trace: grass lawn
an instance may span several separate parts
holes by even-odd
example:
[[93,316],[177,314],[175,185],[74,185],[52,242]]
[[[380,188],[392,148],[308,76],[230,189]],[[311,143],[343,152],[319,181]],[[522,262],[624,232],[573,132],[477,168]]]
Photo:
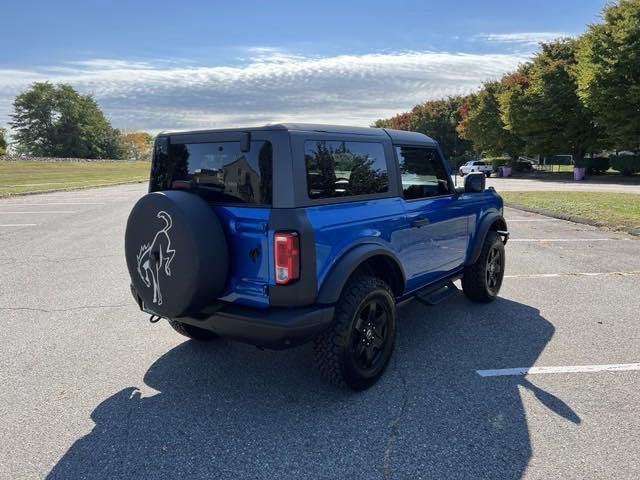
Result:
[[505,202],[549,210],[572,216],[577,216],[600,222],[604,225],[615,228],[620,226],[635,228],[640,227],[640,195],[634,194],[596,192],[574,192],[546,191],[544,192],[504,192],[500,193]]
[[103,162],[99,161],[85,162],[74,162],[61,160],[49,162],[41,161],[0,161],[0,196],[43,190],[63,190],[71,188],[87,187],[112,184],[129,181],[146,181],[149,177],[150,163],[145,161],[133,161]]

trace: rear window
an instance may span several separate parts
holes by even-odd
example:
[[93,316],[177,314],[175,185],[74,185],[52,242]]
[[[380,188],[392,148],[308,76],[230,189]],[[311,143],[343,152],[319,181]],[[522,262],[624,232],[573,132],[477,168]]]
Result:
[[224,142],[169,144],[168,155],[156,155],[153,177],[160,189],[188,188],[194,191],[209,202],[260,205],[270,205],[272,201],[272,144],[268,141],[252,141],[249,152],[240,152],[240,142]]
[[388,191],[388,177],[386,161],[382,144],[365,142],[325,141],[305,141],[305,163],[306,167],[308,196],[312,199],[331,198],[383,193]]

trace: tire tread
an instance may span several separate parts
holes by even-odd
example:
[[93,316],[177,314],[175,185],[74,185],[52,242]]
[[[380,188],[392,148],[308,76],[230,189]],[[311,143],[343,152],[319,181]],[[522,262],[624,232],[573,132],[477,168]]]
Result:
[[491,247],[496,241],[500,241],[495,231],[489,231],[486,237],[480,254],[477,260],[471,265],[465,268],[462,283],[463,291],[466,297],[475,302],[486,303],[493,301],[495,297],[488,294],[486,286],[485,270],[488,253]]
[[348,339],[350,322],[354,311],[366,295],[373,290],[380,289],[386,290],[392,298],[395,298],[391,289],[381,278],[365,275],[359,275],[348,281],[336,306],[336,311],[333,325],[315,338],[313,348],[315,360],[321,375],[325,380],[337,387],[360,390],[369,387],[373,382],[361,386],[361,388],[353,384],[348,384],[345,380],[341,365],[343,361],[342,356]]

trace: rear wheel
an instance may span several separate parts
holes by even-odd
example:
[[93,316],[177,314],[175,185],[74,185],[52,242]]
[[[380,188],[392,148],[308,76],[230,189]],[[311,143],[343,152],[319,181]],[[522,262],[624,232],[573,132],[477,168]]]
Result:
[[474,301],[485,303],[492,301],[497,297],[502,283],[505,267],[505,252],[503,243],[495,231],[489,231],[486,237],[480,254],[475,263],[465,268],[462,284],[464,294],[470,299]]
[[394,297],[388,285],[379,278],[370,276],[359,276],[349,281],[338,302],[333,325],[314,340],[314,353],[321,375],[330,382],[339,386],[345,386],[358,391],[368,388],[380,378],[387,366],[394,348],[396,332],[396,309]]
[[177,332],[182,335],[195,340],[200,341],[211,341],[219,338],[219,336],[213,332],[190,325],[186,324],[173,320],[168,320],[171,327]]

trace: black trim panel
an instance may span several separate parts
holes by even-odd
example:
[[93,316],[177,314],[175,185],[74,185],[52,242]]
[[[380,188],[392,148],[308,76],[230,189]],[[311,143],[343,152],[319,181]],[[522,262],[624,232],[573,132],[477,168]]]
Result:
[[503,216],[496,212],[490,212],[484,216],[476,230],[473,248],[471,254],[464,266],[468,266],[475,263],[480,254],[487,234],[492,224],[497,221],[501,221],[506,227],[506,222],[503,217]]
[[403,288],[406,280],[406,275],[402,267],[402,263],[388,250],[376,244],[365,244],[357,246],[342,256],[339,261],[335,264],[323,283],[317,299],[317,303],[322,304],[333,304],[337,302],[344,287],[351,274],[366,260],[377,255],[382,255],[391,259],[399,268],[403,278]]
[[298,232],[300,239],[300,279],[288,285],[268,285],[270,306],[283,307],[299,307],[313,304],[316,298],[317,290],[316,267],[316,249],[313,229],[308,219],[305,208],[299,209],[271,209],[268,222],[270,230],[294,231]]
[[334,314],[334,306],[319,306],[293,309],[281,308],[258,309],[230,304],[226,304],[217,311],[204,319],[189,317],[181,317],[174,320],[211,331],[225,337],[269,349],[279,350],[288,348],[305,343],[315,337],[331,324]]

